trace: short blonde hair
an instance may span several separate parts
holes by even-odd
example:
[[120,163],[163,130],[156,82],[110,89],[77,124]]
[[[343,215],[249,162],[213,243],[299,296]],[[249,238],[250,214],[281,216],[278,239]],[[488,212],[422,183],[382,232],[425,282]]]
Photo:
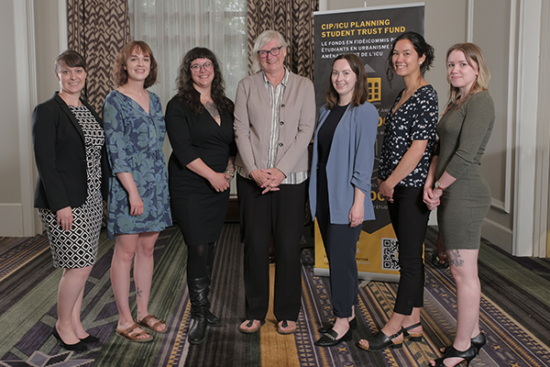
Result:
[[252,53],[252,65],[251,70],[253,74],[255,74],[262,70],[260,61],[260,57],[257,52],[268,43],[276,38],[280,45],[287,49],[288,45],[281,33],[277,31],[271,30],[266,30],[259,35],[254,45]]
[[[486,63],[483,53],[480,47],[472,43],[460,43],[452,46],[447,52],[445,62],[447,63],[450,54],[454,51],[461,51],[464,55],[469,66],[470,66],[474,69],[478,68],[479,74],[469,93],[472,94],[481,91],[487,91],[488,89],[491,75]],[[457,102],[460,97],[461,97],[459,88],[453,86],[448,79],[450,86],[450,95],[448,105],[449,106]]]

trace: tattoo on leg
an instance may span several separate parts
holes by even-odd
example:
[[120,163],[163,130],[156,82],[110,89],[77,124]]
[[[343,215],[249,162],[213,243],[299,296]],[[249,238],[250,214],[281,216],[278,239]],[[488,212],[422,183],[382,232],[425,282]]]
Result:
[[142,292],[143,291],[138,288],[140,287],[137,287],[136,290],[136,295],[137,297],[141,297]]
[[462,260],[460,255],[459,250],[451,250],[447,251],[449,265],[456,267],[462,267],[464,264],[464,260]]

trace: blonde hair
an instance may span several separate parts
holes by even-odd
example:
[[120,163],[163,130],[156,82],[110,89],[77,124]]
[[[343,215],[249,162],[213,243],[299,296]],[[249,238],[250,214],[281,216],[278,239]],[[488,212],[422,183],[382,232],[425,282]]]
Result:
[[[446,57],[446,63],[452,51],[461,51],[464,55],[469,66],[470,66],[474,69],[478,68],[479,73],[470,90],[468,95],[476,93],[480,91],[487,91],[491,75],[486,63],[483,53],[480,47],[472,43],[461,43],[453,45],[447,52]],[[461,96],[459,88],[453,86],[448,79],[450,86],[450,94],[447,106],[447,110],[458,101],[460,105],[467,96]]]
[[252,74],[255,74],[262,70],[260,59],[258,52],[263,47],[272,40],[277,39],[280,45],[287,49],[288,45],[281,33],[277,31],[273,30],[266,30],[259,35],[255,42],[252,53],[252,64],[251,68]]

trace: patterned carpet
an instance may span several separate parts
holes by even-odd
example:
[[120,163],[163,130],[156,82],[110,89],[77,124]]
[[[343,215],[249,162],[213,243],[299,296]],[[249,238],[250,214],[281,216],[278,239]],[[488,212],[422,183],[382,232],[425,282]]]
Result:
[[[244,293],[242,275],[242,248],[238,224],[229,224],[224,227],[218,247],[211,298],[213,310],[223,321],[221,326],[208,328],[206,343],[192,347],[185,341],[189,321],[189,298],[185,283],[186,247],[178,230],[172,227],[161,233],[155,251],[155,266],[150,312],[168,320],[169,333],[156,335],[153,343],[136,344],[119,337],[114,333],[117,315],[109,279],[109,269],[113,243],[102,234],[98,261],[86,286],[82,318],[88,330],[101,340],[86,353],[72,354],[57,346],[51,331],[56,319],[56,295],[60,272],[52,267],[47,241],[41,236],[28,240],[0,238],[0,366],[207,366],[268,366],[428,366],[428,361],[436,356],[438,347],[450,343],[454,332],[456,312],[454,284],[449,270],[438,270],[427,264],[426,271],[425,305],[422,315],[425,337],[422,343],[406,342],[403,349],[368,352],[357,349],[356,342],[381,328],[391,315],[397,288],[395,284],[374,282],[360,286],[359,325],[352,342],[344,343],[332,348],[317,348],[312,344],[319,338],[318,327],[332,318],[328,279],[313,275],[313,250],[305,249],[302,253],[302,309],[298,323],[298,334],[285,337],[276,333],[276,321],[270,312],[267,322],[257,335],[243,335],[236,329],[244,317]],[[483,292],[481,318],[481,328],[487,334],[488,342],[471,366],[550,366],[550,261],[546,259],[514,258],[489,244],[483,244],[480,253],[480,276]],[[429,247],[437,233],[431,230],[427,239]],[[131,301],[135,297],[132,288]]]

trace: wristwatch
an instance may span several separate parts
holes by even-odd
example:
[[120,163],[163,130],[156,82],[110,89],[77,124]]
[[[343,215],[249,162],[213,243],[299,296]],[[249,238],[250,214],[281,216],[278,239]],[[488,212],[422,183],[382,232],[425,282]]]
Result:
[[439,189],[443,191],[446,189],[442,187],[440,182],[439,180],[437,181],[436,182],[434,186],[434,189]]

